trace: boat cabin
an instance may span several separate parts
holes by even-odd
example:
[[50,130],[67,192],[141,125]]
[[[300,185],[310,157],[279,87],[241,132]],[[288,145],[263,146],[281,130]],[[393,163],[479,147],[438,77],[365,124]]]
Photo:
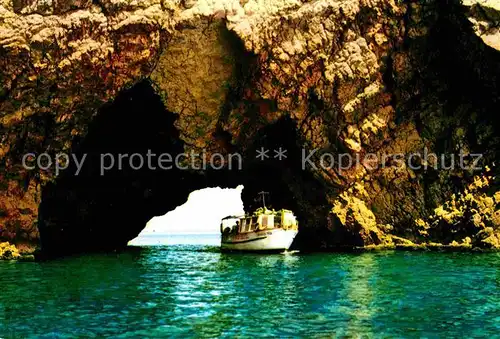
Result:
[[292,211],[284,209],[278,211],[266,209],[266,207],[257,209],[253,214],[239,217],[232,216],[222,219],[221,226],[221,233],[244,233],[260,231],[268,229],[274,229],[281,228],[285,230],[298,230],[298,222]]

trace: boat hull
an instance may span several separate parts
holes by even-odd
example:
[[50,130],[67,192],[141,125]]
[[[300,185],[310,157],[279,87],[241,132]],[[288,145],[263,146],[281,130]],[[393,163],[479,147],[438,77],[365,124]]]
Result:
[[235,234],[223,235],[221,243],[221,249],[229,251],[283,251],[289,249],[298,231],[294,230],[272,229],[274,230],[266,230],[254,232]]

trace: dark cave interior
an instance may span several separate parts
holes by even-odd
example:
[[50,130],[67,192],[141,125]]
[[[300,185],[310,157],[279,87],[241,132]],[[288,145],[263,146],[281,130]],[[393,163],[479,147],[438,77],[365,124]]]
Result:
[[112,153],[116,159],[119,154],[130,154],[137,153],[145,155],[149,149],[154,153],[165,153],[176,154],[182,152],[182,145],[173,126],[175,115],[166,111],[161,101],[147,82],[141,82],[132,88],[121,93],[113,102],[103,106],[89,128],[89,132],[83,141],[72,152],[80,158],[87,153],[87,157],[80,173],[75,175],[77,166],[73,163],[54,183],[43,189],[39,217],[42,250],[69,253],[91,250],[106,250],[125,245],[127,241],[136,236],[151,217],[164,213],[172,207],[182,204],[187,196],[178,191],[181,186],[188,192],[203,187],[203,177],[183,171],[173,169],[167,173],[162,170],[150,170],[146,165],[137,171],[131,167],[128,161],[124,161],[121,170],[118,165],[100,175],[101,154]]

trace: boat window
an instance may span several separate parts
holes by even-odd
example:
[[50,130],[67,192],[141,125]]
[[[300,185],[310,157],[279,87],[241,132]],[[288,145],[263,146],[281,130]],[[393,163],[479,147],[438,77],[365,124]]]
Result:
[[246,221],[246,227],[247,225],[246,231],[251,231],[253,227],[252,223],[251,222],[251,218],[247,218]]
[[278,216],[275,216],[274,219],[274,227],[277,228],[281,228],[281,218],[278,214]]
[[258,218],[257,216],[253,216],[252,219],[252,224],[255,230],[256,229],[258,228]]

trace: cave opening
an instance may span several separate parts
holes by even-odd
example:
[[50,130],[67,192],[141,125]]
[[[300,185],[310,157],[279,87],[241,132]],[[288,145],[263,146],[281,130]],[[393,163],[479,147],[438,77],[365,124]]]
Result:
[[[174,156],[183,152],[183,145],[174,126],[176,115],[168,112],[148,81],[142,81],[131,88],[120,93],[115,100],[103,106],[92,122],[84,139],[74,146],[72,152],[80,159],[86,155],[85,161],[80,171],[74,163],[52,183],[46,186],[42,192],[42,201],[39,214],[39,225],[42,251],[48,255],[56,255],[86,251],[108,250],[122,247],[139,233],[150,218],[162,214],[182,204],[189,193],[199,188],[205,187],[205,178],[199,174],[174,168],[170,170],[164,170],[154,166],[140,165],[139,161],[129,158],[134,154],[146,155],[148,151],[154,154],[168,153]],[[107,166],[111,168],[103,172],[104,154],[109,154]],[[115,164],[111,166],[111,158],[115,160]],[[119,163],[120,154],[123,161]]]
[[[84,165],[79,169],[74,162],[51,183],[44,187],[39,212],[39,225],[42,255],[50,257],[92,251],[109,251],[123,248],[142,231],[152,218],[164,215],[185,203],[193,191],[210,187],[235,188],[242,184],[244,188],[241,195],[246,212],[251,211],[260,206],[261,202],[255,199],[260,191],[269,191],[268,207],[276,209],[286,208],[294,211],[299,219],[301,229],[295,247],[315,247],[320,240],[315,231],[326,225],[326,205],[325,190],[313,174],[301,167],[301,147],[296,124],[289,118],[283,118],[257,132],[250,144],[234,146],[243,155],[243,168],[199,171],[191,171],[174,167],[168,170],[141,166],[130,159],[132,154],[170,154],[174,157],[184,151],[184,145],[175,126],[176,114],[168,111],[148,80],[144,80],[129,89],[123,91],[111,102],[103,106],[89,126],[87,136],[73,146],[72,153],[79,159],[86,155]],[[124,154],[129,156],[120,165],[116,163],[104,172],[102,166],[103,155],[110,154],[115,159]],[[257,150],[263,147],[269,150],[267,159],[256,159]],[[286,158],[278,159],[275,155],[280,148],[286,151]]]
[[[324,246],[329,240],[328,219],[329,207],[326,184],[317,177],[314,172],[305,166],[303,161],[306,150],[305,144],[299,135],[297,123],[289,117],[285,116],[274,123],[263,127],[253,138],[253,142],[246,150],[246,160],[241,183],[245,186],[242,195],[246,210],[252,210],[262,206],[261,200],[256,198],[261,191],[266,191],[270,193],[266,199],[266,206],[278,210],[283,208],[293,210],[299,221],[299,232],[292,245],[292,249],[309,250],[317,250]],[[263,160],[258,156],[262,150],[268,150],[269,158]],[[280,152],[284,152],[284,156],[280,158]]]
[[182,245],[203,245],[220,246],[220,225],[223,218],[229,216],[241,216],[245,213],[241,196],[243,185],[236,188],[227,188],[213,187],[201,189],[191,193],[185,203],[164,215],[154,217],[147,223],[145,227],[138,236],[129,242],[130,246]]

